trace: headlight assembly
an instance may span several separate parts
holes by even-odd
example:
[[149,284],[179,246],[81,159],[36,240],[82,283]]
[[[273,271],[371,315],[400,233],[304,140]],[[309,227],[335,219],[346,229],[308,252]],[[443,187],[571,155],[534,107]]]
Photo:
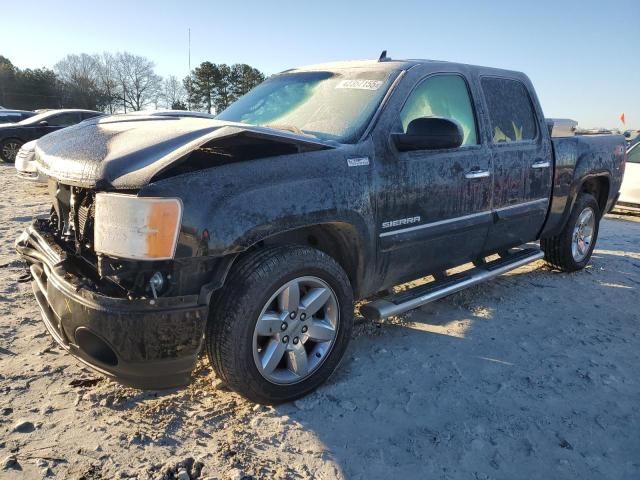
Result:
[[139,260],[159,260],[170,259],[174,257],[182,216],[182,202],[175,198],[148,198],[116,193],[97,193],[96,198],[94,237],[94,247],[96,252],[115,257]]

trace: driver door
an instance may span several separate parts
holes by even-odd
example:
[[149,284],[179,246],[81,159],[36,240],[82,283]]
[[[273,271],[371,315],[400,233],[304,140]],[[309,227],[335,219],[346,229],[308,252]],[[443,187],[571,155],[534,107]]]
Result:
[[433,74],[423,78],[408,96],[397,120],[397,129],[405,132],[410,121],[418,117],[435,116],[456,120],[462,127],[465,139],[459,148],[401,152],[392,147],[392,153],[383,166],[383,182],[386,187],[379,203],[379,252],[386,286],[404,282],[476,259],[481,253],[492,220],[491,207],[492,184],[491,155],[486,146],[482,145],[470,89],[466,78],[459,72]]

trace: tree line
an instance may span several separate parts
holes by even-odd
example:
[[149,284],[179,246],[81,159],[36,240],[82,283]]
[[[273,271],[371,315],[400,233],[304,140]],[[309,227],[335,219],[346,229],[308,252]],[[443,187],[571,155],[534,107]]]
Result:
[[53,68],[19,69],[7,58],[0,54],[0,105],[6,108],[31,110],[45,108],[81,108],[114,113],[136,111],[148,108],[188,109],[218,113],[264,80],[266,76],[257,69],[246,64],[217,64],[205,61],[191,71],[189,75],[181,80],[173,74],[163,78],[155,72],[155,63],[148,58],[127,52],[96,54],[70,54],[55,64]]

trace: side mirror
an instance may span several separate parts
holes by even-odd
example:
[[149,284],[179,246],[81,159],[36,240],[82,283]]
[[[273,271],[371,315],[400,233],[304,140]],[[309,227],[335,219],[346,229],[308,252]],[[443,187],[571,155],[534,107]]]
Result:
[[45,120],[43,120],[39,122],[40,127],[41,126],[44,126],[45,127],[49,125],[49,123]]
[[630,138],[631,134],[629,131],[625,131],[624,134],[623,134],[625,138]]
[[420,117],[411,121],[407,127],[407,133],[393,133],[392,137],[398,150],[403,151],[430,150],[456,148],[462,145],[464,136],[461,126],[455,121],[440,117]]

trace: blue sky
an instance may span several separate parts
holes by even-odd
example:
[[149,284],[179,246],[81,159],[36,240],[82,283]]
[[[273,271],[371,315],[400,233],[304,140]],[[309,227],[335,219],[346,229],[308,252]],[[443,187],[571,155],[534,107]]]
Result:
[[130,1],[112,0],[105,2],[58,0],[54,1],[32,0],[17,3],[13,0],[0,0],[2,23],[0,30],[0,54],[9,57],[18,67],[51,67],[67,53],[115,51],[125,50],[154,59],[159,75],[187,75],[187,28],[192,28],[192,67],[202,61],[250,64],[270,74],[290,67],[333,60],[376,58],[384,48],[394,58],[433,58],[521,70],[529,75],[537,89],[546,116],[576,118],[583,127],[622,127],[617,118],[624,110],[628,127],[640,128],[640,0],[560,1],[436,1],[287,1]]

